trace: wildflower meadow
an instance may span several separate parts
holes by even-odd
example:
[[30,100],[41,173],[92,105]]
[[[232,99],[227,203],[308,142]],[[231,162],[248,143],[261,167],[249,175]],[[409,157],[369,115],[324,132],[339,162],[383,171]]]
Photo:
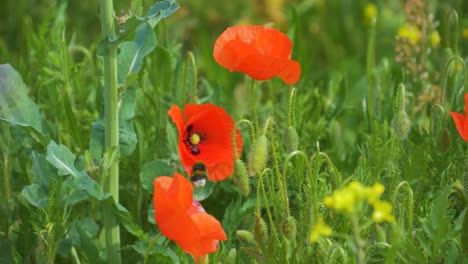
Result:
[[277,263],[468,263],[468,45],[468,1],[455,0],[261,0],[257,1],[107,0],[92,1],[48,0],[2,0],[0,16],[0,263],[94,263],[193,263],[198,264]]

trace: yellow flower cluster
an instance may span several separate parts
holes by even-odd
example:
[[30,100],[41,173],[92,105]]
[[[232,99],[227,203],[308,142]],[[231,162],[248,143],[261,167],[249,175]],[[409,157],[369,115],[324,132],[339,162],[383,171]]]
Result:
[[381,201],[380,198],[385,189],[383,185],[379,183],[377,183],[370,187],[363,185],[357,181],[353,181],[347,185],[343,190],[335,190],[332,195],[325,198],[324,203],[326,206],[335,210],[349,213],[353,213],[356,209],[357,205],[364,201],[372,205],[374,210],[371,218],[377,223],[385,221],[389,222],[393,222],[395,219],[392,213],[392,208],[391,204],[385,201]]
[[331,227],[324,222],[322,217],[319,217],[317,223],[312,226],[311,231],[309,238],[309,241],[313,243],[317,242],[319,237],[321,236],[330,237],[333,231]]
[[415,44],[419,42],[421,38],[421,34],[419,30],[418,30],[416,26],[408,24],[405,24],[398,29],[398,36],[401,38],[408,39],[409,42]]
[[440,44],[441,38],[439,32],[436,30],[435,30],[431,32],[430,37],[431,46],[434,47],[438,47]]

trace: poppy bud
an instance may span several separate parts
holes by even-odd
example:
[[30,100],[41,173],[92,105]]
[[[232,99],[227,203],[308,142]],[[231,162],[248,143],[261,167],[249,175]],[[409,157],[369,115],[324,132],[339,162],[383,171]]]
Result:
[[293,240],[295,239],[297,232],[297,226],[296,221],[293,216],[288,216],[284,221],[282,225],[282,231],[283,233],[288,239]]
[[394,104],[394,114],[405,110],[405,85],[401,83],[398,87],[397,89],[397,93],[395,97]]
[[235,248],[232,248],[229,252],[227,256],[223,259],[223,263],[228,264],[235,264],[236,262],[236,257],[237,253]]
[[438,137],[437,142],[438,149],[442,152],[446,152],[449,150],[451,143],[450,133],[449,132],[447,128],[444,128],[441,132]]
[[264,244],[268,239],[268,231],[266,223],[261,216],[257,215],[256,216],[254,231],[254,237],[258,244]]
[[233,179],[234,183],[238,188],[243,195],[246,196],[249,194],[250,190],[249,179],[248,180],[247,170],[244,164],[241,159],[236,159],[234,163],[234,170]]
[[260,174],[263,169],[265,168],[268,158],[268,143],[266,135],[262,134],[259,138],[258,137],[256,142],[252,146],[249,153],[248,160],[248,165],[249,173],[252,177],[256,174]]
[[244,243],[252,245],[255,245],[256,243],[254,237],[254,236],[250,231],[244,230],[237,230],[236,233],[237,237]]
[[284,144],[287,152],[289,153],[298,149],[299,141],[299,137],[297,132],[295,128],[291,126],[290,126],[285,130],[284,137]]
[[411,126],[411,122],[406,112],[403,110],[404,111],[399,111],[397,115],[394,118],[392,124],[393,127],[397,136],[400,140],[404,140],[408,135]]

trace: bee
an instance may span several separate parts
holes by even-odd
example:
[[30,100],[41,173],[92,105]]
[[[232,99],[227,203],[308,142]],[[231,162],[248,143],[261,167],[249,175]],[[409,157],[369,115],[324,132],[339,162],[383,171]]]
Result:
[[206,167],[204,163],[200,162],[196,162],[193,166],[192,172],[190,176],[190,180],[194,186],[198,189],[203,187],[205,186],[207,177],[208,177]]

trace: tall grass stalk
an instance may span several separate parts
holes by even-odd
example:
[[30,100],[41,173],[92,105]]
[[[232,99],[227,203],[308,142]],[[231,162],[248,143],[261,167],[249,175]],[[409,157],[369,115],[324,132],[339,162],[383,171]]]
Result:
[[[117,47],[114,45],[108,45],[104,52],[104,108],[105,130],[105,146],[107,150],[120,146],[119,145],[118,101],[117,80]],[[106,206],[104,212],[104,219],[105,237],[107,253],[107,262],[115,264],[121,263],[120,248],[120,233],[119,226],[111,211],[112,209]],[[100,0],[102,34],[104,38],[115,37],[115,31],[113,15],[113,4],[112,0]],[[119,203],[119,194],[118,190],[119,184],[119,169],[118,158],[110,163],[109,176],[103,183],[103,192],[111,194],[115,202]]]

